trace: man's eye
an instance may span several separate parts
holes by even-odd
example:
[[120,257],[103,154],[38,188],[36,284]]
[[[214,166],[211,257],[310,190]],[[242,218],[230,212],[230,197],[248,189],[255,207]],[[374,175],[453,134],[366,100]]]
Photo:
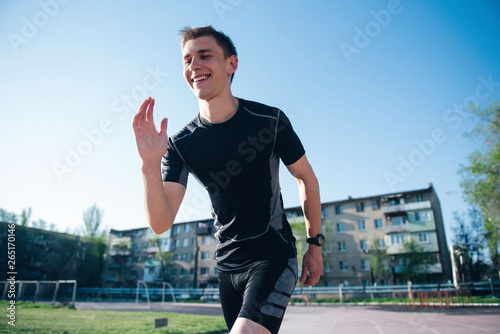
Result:
[[202,59],[206,59],[211,57],[211,55],[205,55],[201,56]]
[[184,64],[187,65],[189,65],[191,62],[191,60],[186,60]]

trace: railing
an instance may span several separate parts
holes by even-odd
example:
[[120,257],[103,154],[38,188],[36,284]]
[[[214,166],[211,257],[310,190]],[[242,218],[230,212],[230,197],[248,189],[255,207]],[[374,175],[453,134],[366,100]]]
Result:
[[[127,300],[132,301],[145,302],[149,296],[150,301],[165,301],[164,297],[170,300],[197,300],[218,301],[219,291],[217,287],[207,288],[186,289],[172,288],[170,294],[165,294],[165,290],[161,287],[148,287],[148,294],[145,293],[145,289],[129,288],[91,288],[79,287],[70,293],[76,294],[73,300]],[[338,299],[343,300],[347,298],[373,298],[385,296],[390,297],[407,293],[409,288],[408,285],[358,286],[346,286],[341,285],[334,287],[297,287],[292,294],[295,296],[307,296],[309,300],[314,299]],[[492,295],[494,296],[500,294],[500,281],[492,282],[478,282],[462,283],[458,285],[458,290],[452,283],[432,284],[410,284],[412,293],[426,292],[465,291],[471,291],[471,295],[484,294]],[[32,300],[36,298],[32,293],[22,293],[22,295],[18,295],[18,299],[27,300]],[[7,284],[4,280],[4,284],[0,284],[0,289],[4,286],[4,291],[0,290],[0,296],[6,299]],[[37,281],[30,281],[31,284],[36,284]],[[76,281],[63,281],[74,283],[76,286]],[[50,283],[56,283],[56,281]]]

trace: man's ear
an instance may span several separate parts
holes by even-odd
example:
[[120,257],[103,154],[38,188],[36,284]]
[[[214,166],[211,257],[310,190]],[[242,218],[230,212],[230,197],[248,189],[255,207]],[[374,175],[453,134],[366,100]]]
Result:
[[237,70],[238,66],[238,59],[236,55],[233,55],[228,58],[228,74],[231,75]]

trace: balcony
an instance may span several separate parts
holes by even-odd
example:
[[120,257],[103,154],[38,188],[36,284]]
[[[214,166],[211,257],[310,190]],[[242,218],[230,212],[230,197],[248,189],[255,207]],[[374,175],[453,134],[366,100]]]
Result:
[[202,236],[203,235],[208,235],[212,233],[212,228],[208,224],[204,225],[206,224],[199,226],[196,230],[196,235]]
[[390,215],[407,212],[408,211],[413,211],[417,210],[430,209],[431,207],[431,202],[429,201],[424,201],[422,202],[418,202],[408,203],[390,206],[386,206],[382,207],[382,210],[385,215]]
[[109,251],[109,255],[112,256],[130,256],[132,254],[131,250],[123,249],[112,249]]
[[410,231],[410,227],[409,224],[401,224],[403,225],[386,226],[385,229],[386,234],[397,233],[405,232],[409,232]]

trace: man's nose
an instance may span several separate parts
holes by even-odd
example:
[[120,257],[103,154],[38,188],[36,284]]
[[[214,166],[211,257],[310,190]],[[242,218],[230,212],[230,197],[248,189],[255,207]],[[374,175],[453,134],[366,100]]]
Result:
[[201,66],[197,58],[193,58],[191,61],[190,65],[189,63],[189,68],[191,71],[200,69],[201,67]]

